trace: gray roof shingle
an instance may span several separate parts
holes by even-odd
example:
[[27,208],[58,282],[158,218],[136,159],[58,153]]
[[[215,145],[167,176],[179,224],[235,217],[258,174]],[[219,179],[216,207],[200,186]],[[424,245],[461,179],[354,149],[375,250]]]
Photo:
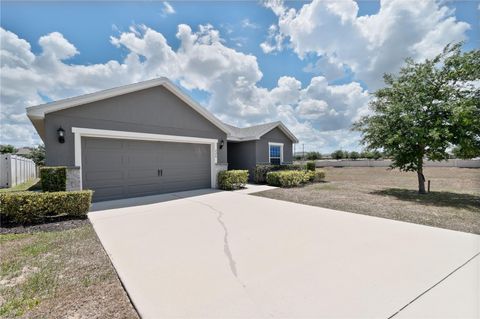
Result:
[[227,124],[224,123],[224,126],[230,131],[229,138],[230,140],[245,141],[259,139],[263,135],[278,126],[289,136],[293,137],[294,143],[296,139],[292,133],[287,130],[280,121],[274,122],[268,123],[242,128]]

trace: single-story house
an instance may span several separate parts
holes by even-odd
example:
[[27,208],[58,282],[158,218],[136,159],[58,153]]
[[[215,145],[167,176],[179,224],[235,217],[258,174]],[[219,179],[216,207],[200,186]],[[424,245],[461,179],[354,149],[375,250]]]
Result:
[[66,166],[78,170],[78,188],[94,190],[94,201],[105,200],[203,188],[216,187],[217,171],[227,169],[253,169],[257,163],[290,163],[292,159],[292,145],[299,141],[280,121],[244,128],[239,128],[223,123],[166,78],[159,78],[27,108],[27,114],[45,144],[46,150],[46,166]]

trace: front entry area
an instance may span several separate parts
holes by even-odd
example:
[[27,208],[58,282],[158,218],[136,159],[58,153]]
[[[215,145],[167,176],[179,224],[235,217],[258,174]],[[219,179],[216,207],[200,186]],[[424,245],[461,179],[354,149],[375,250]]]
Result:
[[150,195],[211,187],[211,161],[210,144],[198,144],[120,139],[87,137],[83,137],[81,142],[82,146],[82,183],[84,189],[90,189],[94,191],[93,200],[98,201]]

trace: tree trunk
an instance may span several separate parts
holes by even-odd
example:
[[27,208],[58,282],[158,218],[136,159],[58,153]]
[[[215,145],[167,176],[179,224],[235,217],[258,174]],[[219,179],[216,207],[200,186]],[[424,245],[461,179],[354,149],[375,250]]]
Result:
[[417,170],[418,182],[418,190],[419,194],[426,194],[425,187],[425,178],[423,174],[423,168],[421,167]]

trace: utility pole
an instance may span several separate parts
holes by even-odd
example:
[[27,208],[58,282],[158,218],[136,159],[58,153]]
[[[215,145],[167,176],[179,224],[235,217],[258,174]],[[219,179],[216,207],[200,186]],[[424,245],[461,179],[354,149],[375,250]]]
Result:
[[304,144],[302,144],[302,149],[303,147],[302,152],[302,156],[304,162],[305,160],[305,155]]

